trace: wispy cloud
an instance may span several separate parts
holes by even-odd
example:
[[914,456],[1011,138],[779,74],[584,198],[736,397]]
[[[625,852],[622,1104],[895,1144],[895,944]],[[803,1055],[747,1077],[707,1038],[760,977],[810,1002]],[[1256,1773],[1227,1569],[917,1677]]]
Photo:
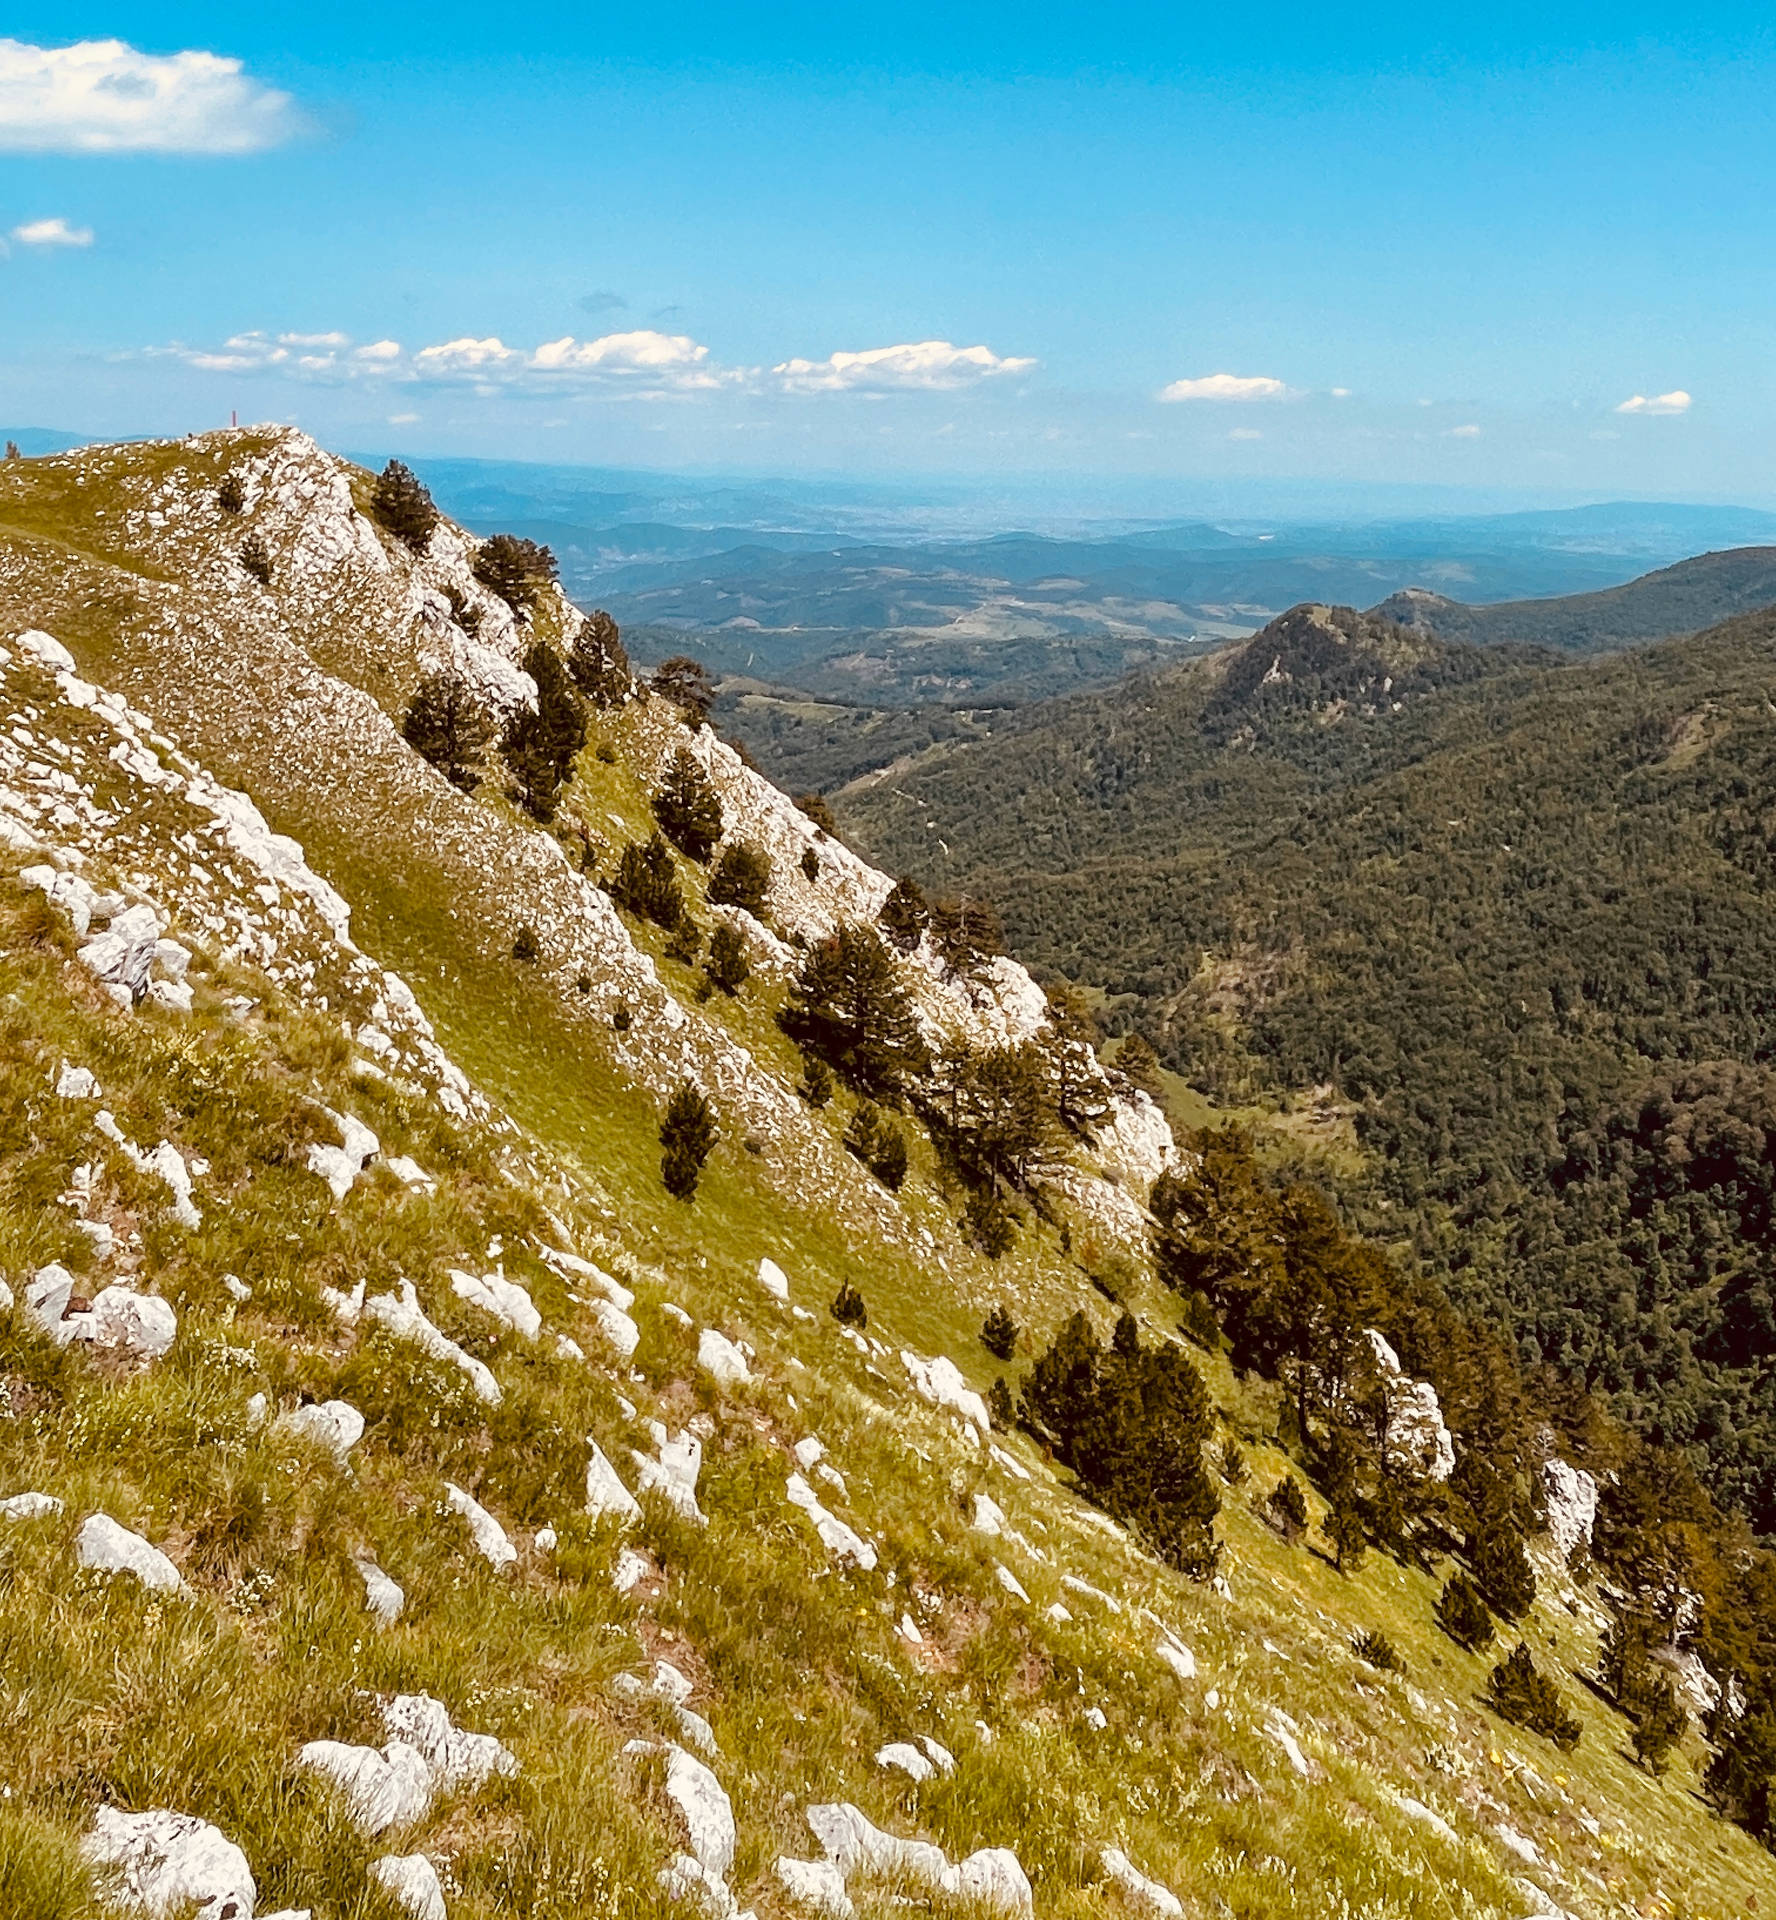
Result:
[[1656,396],[1633,395],[1613,409],[1618,415],[1679,415],[1688,411],[1692,403],[1692,395],[1680,389]]
[[1001,357],[983,345],[957,347],[948,341],[934,340],[851,352],[837,351],[824,360],[790,359],[771,368],[773,378],[785,391],[803,393],[854,391],[945,391],[969,386],[984,380],[1027,372],[1038,363],[1031,357]]
[[1255,429],[1242,427],[1231,430],[1227,436],[1230,441],[1243,442],[1257,441],[1263,437],[1260,431]]
[[90,40],[53,48],[0,37],[0,150],[93,153],[136,151],[241,154],[277,145],[299,130],[300,120],[290,96],[251,79],[240,60],[194,49],[169,55],[147,55],[119,40]]
[[1251,402],[1285,397],[1290,391],[1282,380],[1267,376],[1241,376],[1223,372],[1173,381],[1161,390],[1158,398],[1167,404],[1199,401],[1222,402]]
[[1447,429],[1447,437],[1470,439],[1476,439],[1482,436],[1482,429],[1478,424],[1468,423]]
[[74,227],[63,217],[58,216],[19,224],[11,230],[9,237],[12,242],[25,247],[83,248],[92,246],[94,234],[90,227]]

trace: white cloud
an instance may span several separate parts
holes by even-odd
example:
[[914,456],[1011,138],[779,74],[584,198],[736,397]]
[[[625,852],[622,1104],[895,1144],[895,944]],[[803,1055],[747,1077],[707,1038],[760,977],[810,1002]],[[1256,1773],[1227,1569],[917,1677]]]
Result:
[[1350,397],[1351,390],[1347,387],[1337,386],[1330,389],[1331,398],[1341,399]]
[[490,368],[496,369],[523,358],[516,350],[508,348],[496,337],[477,339],[467,336],[422,349],[415,358],[415,368],[423,373],[447,376],[467,372],[483,373]]
[[1680,389],[1652,397],[1636,394],[1613,409],[1619,414],[1662,415],[1678,415],[1687,411],[1692,403],[1691,394]]
[[93,40],[52,48],[0,37],[0,150],[97,153],[150,151],[236,154],[261,150],[291,138],[301,124],[289,94],[267,88],[245,74],[241,61],[194,49],[163,56],[142,53],[119,40]]
[[529,358],[528,369],[544,375],[575,375],[615,381],[637,380],[681,390],[694,390],[732,383],[741,376],[708,366],[709,349],[688,336],[643,329],[607,335],[584,343],[570,336],[539,346]]
[[420,420],[420,415],[414,412],[403,412],[388,416],[388,424],[398,426],[415,424]]
[[1285,397],[1289,390],[1282,381],[1268,376],[1238,376],[1227,372],[1204,376],[1177,380],[1162,388],[1159,397],[1162,402],[1175,403],[1196,401],[1245,402]]
[[280,344],[290,346],[337,348],[349,344],[349,336],[343,332],[331,331],[318,333],[286,332],[277,336]]
[[772,367],[772,374],[786,391],[805,393],[848,391],[945,391],[971,385],[982,380],[1029,371],[1037,362],[1027,357],[1000,357],[983,345],[959,348],[947,341],[933,340],[852,352],[839,351],[820,361],[794,358]]
[[353,352],[352,357],[355,361],[377,366],[385,365],[400,360],[402,350],[399,342],[385,339],[358,347]]
[[72,227],[64,217],[57,216],[24,223],[13,228],[9,237],[16,244],[31,247],[61,247],[82,248],[92,246],[94,234],[90,227]]
[[1235,428],[1228,433],[1229,440],[1242,442],[1256,441],[1262,438],[1261,432],[1255,429],[1247,428]]
[[1481,437],[1483,429],[1477,424],[1470,423],[1454,427],[1448,430],[1448,437],[1475,439]]

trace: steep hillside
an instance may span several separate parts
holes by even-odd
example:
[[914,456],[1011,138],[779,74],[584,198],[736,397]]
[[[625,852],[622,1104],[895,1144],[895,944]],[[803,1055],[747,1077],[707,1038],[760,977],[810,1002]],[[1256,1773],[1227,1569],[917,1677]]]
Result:
[[[1726,1914],[1776,1891],[1769,1857],[1694,1792],[1708,1753],[1692,1728],[1662,1782],[1626,1752],[1623,1715],[1588,1686],[1609,1604],[1583,1567],[1598,1483],[1559,1458],[1566,1417],[1524,1459],[1538,1589],[1521,1631],[1576,1719],[1571,1751],[1488,1710],[1490,1666],[1435,1624],[1450,1524],[1365,1559],[1315,1492],[1297,1525],[1266,1522],[1303,1446],[1293,1394],[1347,1437],[1375,1415],[1332,1378],[1236,1376],[1219,1339],[1184,1364],[1140,1201],[1175,1155],[1152,1107],[1070,1052],[1072,1093],[1093,1108],[1024,1195],[1014,1242],[992,1261],[959,1228],[956,1177],[909,1118],[912,1170],[893,1191],[840,1144],[857,1103],[798,1096],[808,1066],[777,1026],[789,975],[883,905],[889,885],[655,696],[601,706],[550,830],[523,816],[494,780],[464,794],[408,749],[395,724],[422,672],[448,659],[514,716],[539,694],[517,662],[577,619],[551,592],[521,619],[476,582],[465,537],[441,524],[415,557],[364,514],[369,482],[293,434],[246,433],[23,463],[0,486],[0,1647],[0,1911],[58,1920],[113,1911],[217,1919],[789,1914],[1324,1915]],[[1187,1579],[1080,1455],[1077,1475],[981,1400],[1081,1310],[1118,1353],[1203,1377],[1223,1484],[1213,1558]],[[679,754],[694,755],[720,793],[725,837],[765,848],[772,877],[763,915],[709,905],[704,867],[680,863],[699,920],[737,928],[755,968],[736,996],[716,993],[587,876],[651,830],[650,798]],[[1388,1468],[1432,1509],[1498,1454],[1482,1384],[1446,1370],[1444,1402],[1363,1334]],[[894,948],[893,974],[944,1073],[992,1061],[1052,1018],[1014,963],[947,965],[918,937]],[[685,1080],[709,1093],[720,1138],[689,1201],[661,1187],[660,1108]],[[1658,1657],[1708,1699],[1693,1606]],[[1022,1325],[1002,1363],[980,1337],[994,1304]],[[1415,1367],[1413,1315],[1387,1306]]]
[[[1751,1202],[1770,1180],[1768,1103],[1757,1076],[1731,1076],[1776,1054],[1770,800],[1776,755],[1776,620],[1765,614],[1594,665],[1555,667],[1511,648],[1466,649],[1412,636],[1429,653],[1380,699],[1381,669],[1309,609],[1210,664],[1025,713],[986,743],[944,748],[841,796],[842,815],[883,862],[1003,901],[1014,950],[1046,969],[1103,987],[1196,1087],[1230,1104],[1294,1094],[1353,1116],[1369,1167],[1353,1197],[1468,1304],[1510,1326],[1526,1354],[1576,1369],[1645,1430],[1682,1444],[1762,1530],[1776,1528],[1776,1420],[1760,1286],[1772,1249],[1767,1213]],[[1749,1128],[1744,1152],[1705,1157],[1681,1147],[1691,1126]]]
[[1446,640],[1473,644],[1524,643],[1572,653],[1604,652],[1695,632],[1724,620],[1776,604],[1776,547],[1753,546],[1695,556],[1604,591],[1473,606],[1416,587],[1394,594],[1372,609],[1376,616],[1432,632]]

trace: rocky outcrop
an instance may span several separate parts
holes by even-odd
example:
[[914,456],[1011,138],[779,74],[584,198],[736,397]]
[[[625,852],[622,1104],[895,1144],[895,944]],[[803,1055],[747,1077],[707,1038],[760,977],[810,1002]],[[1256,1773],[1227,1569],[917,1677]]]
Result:
[[214,1826],[193,1816],[160,1809],[132,1813],[101,1804],[81,1845],[82,1854],[121,1903],[157,1920],[252,1920],[258,1890],[246,1856]]
[[1592,1475],[1552,1455],[1542,1465],[1542,1485],[1548,1529],[1562,1562],[1571,1562],[1580,1551],[1589,1552],[1598,1503],[1598,1484]]
[[1378,1330],[1371,1328],[1363,1336],[1369,1347],[1371,1377],[1384,1400],[1386,1412],[1386,1451],[1389,1461],[1435,1482],[1447,1481],[1455,1466],[1454,1442],[1443,1420],[1435,1389],[1429,1382],[1412,1379],[1404,1373],[1396,1351]]

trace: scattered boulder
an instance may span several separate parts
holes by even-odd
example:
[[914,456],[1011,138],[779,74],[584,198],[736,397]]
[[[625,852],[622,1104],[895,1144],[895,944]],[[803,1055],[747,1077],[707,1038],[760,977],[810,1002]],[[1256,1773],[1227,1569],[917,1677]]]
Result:
[[66,1099],[96,1099],[101,1097],[101,1090],[95,1077],[88,1068],[63,1063],[55,1087],[56,1096]]
[[1403,1372],[1397,1353],[1378,1329],[1365,1329],[1373,1373],[1384,1397],[1387,1415],[1385,1448],[1388,1461],[1405,1466],[1435,1482],[1447,1481],[1455,1466],[1454,1443],[1441,1414],[1436,1391],[1428,1381],[1413,1380]]
[[927,1360],[903,1349],[900,1356],[917,1392],[930,1403],[956,1413],[973,1424],[983,1435],[991,1430],[990,1418],[984,1398],[969,1388],[962,1373],[946,1355]]
[[874,1547],[823,1506],[804,1477],[797,1473],[790,1476],[786,1488],[786,1500],[808,1516],[827,1551],[836,1560],[848,1561],[867,1572],[876,1568],[878,1556]]
[[452,1509],[463,1517],[468,1525],[475,1545],[496,1572],[503,1571],[517,1560],[517,1551],[498,1521],[467,1493],[453,1483],[445,1482],[446,1497]]
[[847,1880],[853,1872],[903,1877],[934,1892],[940,1891],[951,1864],[941,1848],[929,1842],[903,1839],[876,1828],[859,1809],[849,1803],[810,1805],[806,1814],[811,1830],[832,1862]]
[[936,1767],[919,1749],[906,1742],[895,1742],[885,1746],[875,1754],[877,1766],[904,1772],[917,1784],[921,1784],[937,1772]]
[[1193,1652],[1173,1635],[1169,1630],[1162,1628],[1162,1637],[1155,1649],[1158,1656],[1182,1681],[1194,1681],[1197,1677],[1197,1665]]
[[171,1345],[177,1333],[177,1315],[169,1302],[120,1286],[105,1287],[89,1302],[83,1302],[73,1276],[56,1262],[38,1270],[25,1289],[25,1308],[34,1323],[60,1346],[79,1342],[141,1362],[159,1358]]
[[851,1920],[855,1910],[846,1890],[844,1877],[832,1860],[806,1861],[782,1855],[776,1860],[774,1870],[788,1897],[796,1904],[825,1920]]
[[371,1862],[368,1874],[406,1909],[412,1920],[448,1920],[447,1910],[437,1872],[428,1857],[423,1854],[385,1856]]
[[789,1288],[787,1276],[779,1265],[767,1256],[760,1260],[757,1276],[759,1285],[774,1299],[783,1304],[787,1304],[789,1300]]
[[402,1742],[420,1752],[430,1767],[435,1784],[440,1791],[476,1790],[492,1777],[515,1777],[519,1770],[517,1758],[494,1736],[467,1732],[455,1726],[443,1704],[425,1693],[414,1695],[397,1695],[383,1707],[384,1728],[391,1740]]
[[354,1563],[365,1585],[367,1608],[383,1627],[394,1626],[404,1609],[405,1597],[403,1589],[368,1556],[362,1556]]
[[1015,1598],[1027,1604],[1030,1602],[1030,1596],[1014,1573],[1001,1563],[995,1563],[995,1576],[1004,1590]]
[[341,1400],[330,1401],[302,1406],[280,1416],[275,1427],[326,1449],[342,1466],[362,1437],[365,1427],[364,1417],[356,1408]]
[[1184,1910],[1181,1902],[1169,1889],[1140,1872],[1119,1848],[1106,1847],[1101,1850],[1100,1860],[1105,1873],[1134,1900],[1149,1907],[1169,1920],[1182,1920]]
[[0,1500],[0,1518],[10,1522],[20,1522],[36,1518],[58,1515],[64,1511],[64,1501],[54,1496],[35,1491],[27,1491]]
[[[665,1790],[683,1818],[688,1832],[691,1855],[707,1873],[724,1882],[733,1862],[737,1836],[731,1802],[714,1773],[702,1762],[679,1746],[669,1745],[664,1748],[667,1758]],[[659,1747],[635,1741],[625,1751],[661,1751]]]
[[308,1146],[306,1163],[309,1170],[326,1181],[336,1200],[342,1201],[369,1160],[380,1151],[380,1141],[371,1130],[353,1117],[339,1114],[328,1108],[321,1107],[340,1133],[342,1144],[336,1148],[316,1143]]
[[184,1581],[173,1561],[140,1536],[128,1530],[105,1514],[93,1514],[83,1521],[76,1537],[77,1558],[81,1567],[99,1572],[131,1574],[151,1591],[173,1593],[184,1592]]
[[132,1813],[102,1804],[95,1810],[92,1825],[80,1844],[83,1858],[101,1873],[119,1902],[159,1920],[251,1920],[258,1891],[245,1854],[214,1826],[194,1816],[159,1809]]
[[639,1503],[623,1484],[612,1465],[595,1441],[589,1441],[590,1451],[586,1477],[586,1513],[600,1517],[613,1517],[625,1525],[640,1521],[643,1516]]
[[1393,1796],[1395,1803],[1403,1814],[1417,1823],[1426,1827],[1453,1846],[1461,1846],[1460,1837],[1443,1817],[1414,1797],[1395,1792]]
[[942,1875],[942,1891],[971,1905],[1026,1919],[1033,1913],[1033,1895],[1030,1883],[1014,1853],[1004,1848],[984,1848],[972,1854]]
[[424,1193],[436,1192],[436,1180],[407,1155],[385,1156],[382,1163],[388,1172],[404,1185]]
[[447,1272],[456,1296],[482,1309],[510,1329],[534,1340],[543,1328],[541,1316],[525,1288],[497,1273],[477,1276],[455,1268]]
[[989,1537],[998,1537],[1005,1531],[1006,1515],[993,1498],[985,1493],[976,1493],[974,1497],[972,1527]]
[[610,1301],[601,1299],[590,1303],[589,1309],[604,1338],[622,1360],[627,1360],[635,1353],[640,1341],[640,1327],[627,1311]]
[[423,1754],[403,1741],[390,1741],[382,1750],[330,1740],[309,1741],[299,1751],[296,1764],[331,1781],[344,1797],[354,1824],[368,1837],[374,1837],[391,1828],[410,1825],[428,1814],[434,1795],[434,1775]]
[[693,1435],[681,1432],[676,1440],[668,1440],[666,1427],[655,1419],[647,1423],[657,1451],[652,1458],[632,1448],[631,1456],[638,1470],[640,1491],[657,1491],[683,1518],[700,1527],[707,1523],[695,1496],[702,1456],[701,1442]]
[[104,984],[116,1002],[126,1010],[138,1004],[146,996],[160,932],[159,919],[153,908],[141,903],[112,916],[107,930],[78,949],[78,959]]
[[946,1775],[954,1772],[956,1763],[954,1755],[945,1747],[930,1736],[922,1734],[918,1736],[918,1744],[940,1772]]
[[748,1383],[752,1377],[746,1358],[734,1344],[716,1330],[706,1328],[700,1332],[698,1348],[698,1363],[722,1388]]
[[[362,1314],[388,1328],[396,1337],[413,1343],[432,1358],[457,1367],[467,1375],[478,1396],[489,1405],[499,1405],[503,1393],[490,1369],[443,1334],[420,1309],[412,1282],[402,1279],[398,1294],[380,1294],[361,1301]],[[349,1303],[351,1296],[338,1296]]]
[[611,1575],[613,1587],[619,1594],[628,1595],[644,1582],[654,1577],[658,1570],[649,1555],[627,1547],[618,1556]]
[[1299,1743],[1300,1727],[1285,1711],[1273,1705],[1268,1710],[1263,1726],[1264,1734],[1282,1749],[1295,1772],[1304,1779],[1315,1779],[1319,1771],[1304,1753]]

